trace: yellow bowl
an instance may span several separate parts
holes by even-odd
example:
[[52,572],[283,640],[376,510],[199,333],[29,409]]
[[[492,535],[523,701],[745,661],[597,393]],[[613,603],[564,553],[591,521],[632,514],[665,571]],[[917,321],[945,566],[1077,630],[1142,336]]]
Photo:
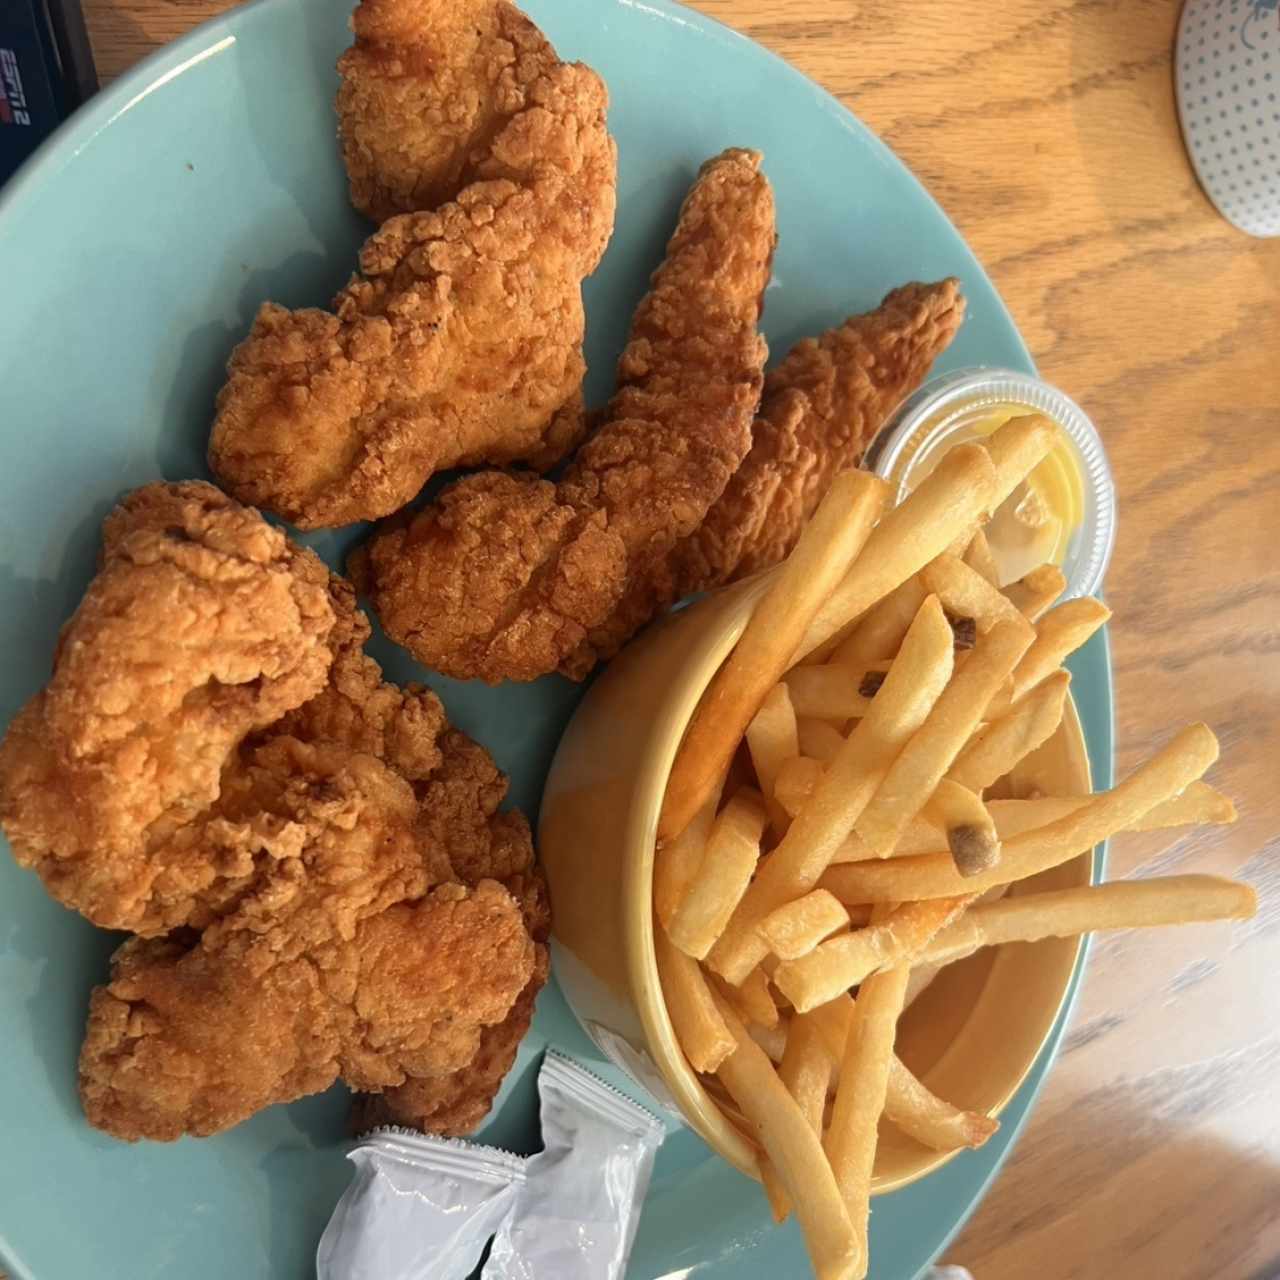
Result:
[[[709,597],[653,626],[612,663],[585,696],[558,749],[543,796],[539,836],[554,909],[553,960],[561,987],[585,1029],[604,1053],[692,1126],[716,1152],[748,1175],[758,1176],[752,1147],[693,1072],[679,1049],[661,993],[654,954],[651,898],[653,855],[658,812],[677,747],[703,691],[741,633],[769,578],[767,574]],[[1028,1074],[1061,1008],[1078,954],[1077,940],[1050,940],[991,949],[943,969],[901,1018],[897,1046],[901,1058],[939,1095],[962,1107],[997,1116]],[[1025,764],[1020,784],[1068,795],[1089,791],[1088,763],[1073,706],[1059,732]],[[876,1158],[873,1192],[882,1193],[909,1184],[944,1164],[951,1156],[928,1150],[885,1124]],[[1092,859],[1085,855],[1016,887],[1014,892],[1088,884]]]

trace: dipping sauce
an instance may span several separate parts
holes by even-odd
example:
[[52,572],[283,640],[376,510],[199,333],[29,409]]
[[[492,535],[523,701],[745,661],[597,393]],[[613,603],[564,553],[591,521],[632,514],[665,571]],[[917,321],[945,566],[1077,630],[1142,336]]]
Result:
[[1115,498],[1113,481],[1097,431],[1075,403],[1034,376],[998,369],[973,369],[943,376],[924,386],[899,409],[871,447],[863,463],[895,485],[899,502],[929,474],[948,450],[963,441],[981,439],[1012,418],[1032,414],[1048,417],[1058,427],[1058,440],[1051,452],[995,512],[984,529],[1003,585],[1016,581],[1040,564],[1051,563],[1061,566],[1068,583],[1066,597],[1097,592],[1110,559],[1115,533]]
[[[1084,484],[1069,444],[1059,429],[1059,443],[993,514],[984,531],[1000,574],[1001,585],[1008,585],[1043,563],[1064,564],[1070,542],[1082,523],[1084,512]],[[951,430],[938,437],[931,422],[922,423],[919,430],[922,442],[934,435],[933,445],[910,454],[905,448],[889,480],[898,483],[904,496],[935,469],[945,452],[959,442],[987,436],[1010,419],[1032,412],[1025,406],[1004,404],[992,407],[978,406],[975,413],[951,422]]]

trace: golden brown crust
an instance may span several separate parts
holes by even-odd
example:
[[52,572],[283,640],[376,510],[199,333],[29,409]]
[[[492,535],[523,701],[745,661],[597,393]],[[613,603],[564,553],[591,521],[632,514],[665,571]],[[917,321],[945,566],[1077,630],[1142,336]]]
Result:
[[106,519],[102,569],[63,632],[50,681],[14,719],[0,746],[0,818],[19,864],[35,869],[53,896],[103,926],[156,934],[188,922],[203,909],[201,900],[247,869],[207,842],[182,836],[220,796],[223,770],[245,736],[267,726],[323,688],[331,661],[329,638],[335,622],[322,563],[208,484],[150,485],[133,493]]
[[440,784],[424,799],[423,812],[435,815],[437,826],[454,832],[450,850],[455,873],[466,885],[496,879],[520,907],[526,930],[535,942],[533,972],[505,1018],[481,1030],[476,1055],[463,1070],[439,1074],[422,1074],[383,1092],[357,1095],[353,1103],[351,1126],[357,1134],[388,1123],[449,1135],[468,1134],[484,1120],[528,1030],[537,996],[549,976],[550,905],[544,876],[535,863],[526,823],[519,814],[495,814],[484,833],[464,818],[467,813],[494,815],[505,785],[486,752],[460,733],[445,736]]
[[561,501],[557,486],[533,476],[500,472],[482,472],[447,487],[425,515],[390,523],[347,562],[354,582],[374,600],[387,633],[430,666],[463,678],[532,680],[554,669],[586,639],[588,627],[604,623],[621,596],[628,556],[621,538],[611,531],[605,510],[581,510]]
[[351,16],[355,42],[337,62],[342,82],[336,99],[343,153],[354,207],[379,223],[396,214],[435,208],[456,196],[467,174],[503,126],[528,104],[529,88],[559,63],[554,49],[533,23],[513,5],[493,0],[362,0]]
[[582,447],[559,485],[492,472],[462,479],[419,515],[379,533],[357,561],[387,633],[428,665],[458,678],[530,679],[557,669],[577,679],[617,648],[652,612],[652,601],[634,585],[646,583],[677,541],[691,533],[720,494],[749,446],[750,423],[760,394],[765,347],[756,329],[775,238],[772,194],[755,153],[733,149],[707,163],[686,200],[665,258],[637,312],[619,370],[620,386],[596,435]]
[[204,1136],[231,1127],[264,1106],[323,1090],[340,1076],[360,1088],[396,1087],[411,1077],[460,1070],[476,1056],[483,1028],[502,1022],[533,974],[534,948],[514,902],[501,886],[486,881],[473,891],[451,883],[362,916],[345,894],[331,896],[303,886],[287,913],[272,901],[257,919],[249,910],[220,922],[189,949],[166,939],[133,939],[116,954],[110,983],[94,992],[80,1064],[80,1093],[89,1122],[119,1138],[170,1140],[187,1133]]
[[479,1053],[485,1028],[511,1027],[512,1004],[541,984],[549,913],[524,816],[500,810],[507,783],[484,750],[447,725],[439,702],[427,689],[390,687],[361,648],[369,630],[348,586],[258,517],[206,485],[153,485],[129,496],[105,523],[103,566],[63,635],[51,681],[14,722],[0,747],[0,818],[21,862],[34,867],[60,899],[101,923],[158,936],[133,938],[116,956],[109,985],[94,992],[81,1062],[81,1093],[90,1122],[122,1138],[163,1138],[219,1132],[263,1106],[322,1089],[339,1076],[361,1090],[380,1090],[460,1071]]
[[672,561],[674,599],[774,566],[786,557],[836,474],[855,465],[892,410],[922,383],[934,361],[950,343],[964,318],[964,302],[955,279],[932,284],[911,283],[891,292],[874,311],[853,317],[818,338],[801,340],[769,375],[750,453],[696,533],[681,546]]
[[360,1134],[383,1125],[397,1125],[450,1136],[462,1136],[473,1132],[488,1115],[495,1096],[513,1065],[519,1045],[528,1031],[538,995],[550,972],[547,947],[539,945],[536,949],[534,974],[503,1021],[484,1028],[480,1033],[478,1051],[465,1069],[435,1076],[421,1076],[380,1094],[360,1094],[354,1100],[351,1121],[352,1132]]
[[451,467],[528,460],[548,466],[583,430],[581,386],[584,369],[581,282],[597,265],[613,225],[616,156],[605,125],[607,94],[600,78],[587,68],[558,63],[528,86],[524,107],[507,121],[469,170],[469,183],[447,205],[391,218],[363,245],[359,273],[335,299],[332,311],[263,305],[250,334],[233,352],[210,440],[209,464],[230,493],[307,528],[330,527],[388,515],[406,504],[434,472]]
[[372,630],[365,615],[357,608],[354,589],[345,579],[330,573],[328,580],[329,597],[336,621],[329,643],[334,656],[327,683],[317,695],[273,725],[273,731],[292,734],[308,741],[322,740],[336,742],[386,761],[394,770],[412,782],[427,781],[441,764],[440,738],[448,727],[443,707],[435,694],[421,685],[396,686],[384,681],[380,666],[363,651]]

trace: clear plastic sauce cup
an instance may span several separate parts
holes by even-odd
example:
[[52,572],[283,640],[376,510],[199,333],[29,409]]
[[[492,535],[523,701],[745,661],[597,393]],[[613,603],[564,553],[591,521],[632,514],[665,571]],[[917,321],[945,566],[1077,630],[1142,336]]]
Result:
[[1011,418],[1036,413],[1049,417],[1058,427],[1058,441],[1047,457],[994,513],[985,530],[1004,586],[1046,561],[1060,565],[1067,583],[1063,598],[1098,594],[1114,548],[1117,515],[1114,479],[1097,429],[1076,403],[1035,376],[998,368],[969,368],[945,375],[926,384],[899,407],[869,449],[863,464],[895,485],[898,502],[920,483],[948,449],[965,440],[981,439]]

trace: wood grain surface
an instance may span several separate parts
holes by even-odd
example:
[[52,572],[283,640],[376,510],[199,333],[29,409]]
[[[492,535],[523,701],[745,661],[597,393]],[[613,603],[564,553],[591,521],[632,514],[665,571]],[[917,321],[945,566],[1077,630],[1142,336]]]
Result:
[[[1205,718],[1221,735],[1225,757],[1211,777],[1238,801],[1239,825],[1171,842],[1159,833],[1114,842],[1112,873],[1201,870],[1248,877],[1264,895],[1254,924],[1113,937],[1096,944],[1064,1050],[1015,1155],[948,1257],[986,1280],[1136,1277],[1158,1280],[1260,1280],[1280,1274],[1280,994],[1280,497],[1280,240],[1250,240],[1218,217],[1196,184],[1177,131],[1171,69],[1177,0],[699,0],[695,6],[772,48],[840,97],[917,172],[972,245],[1006,300],[1044,374],[1076,396],[1102,427],[1117,474],[1121,504],[1120,538],[1108,585],[1117,689],[1118,769],[1123,773],[1184,722]],[[85,0],[88,22],[103,80],[227,5],[218,0]]]

